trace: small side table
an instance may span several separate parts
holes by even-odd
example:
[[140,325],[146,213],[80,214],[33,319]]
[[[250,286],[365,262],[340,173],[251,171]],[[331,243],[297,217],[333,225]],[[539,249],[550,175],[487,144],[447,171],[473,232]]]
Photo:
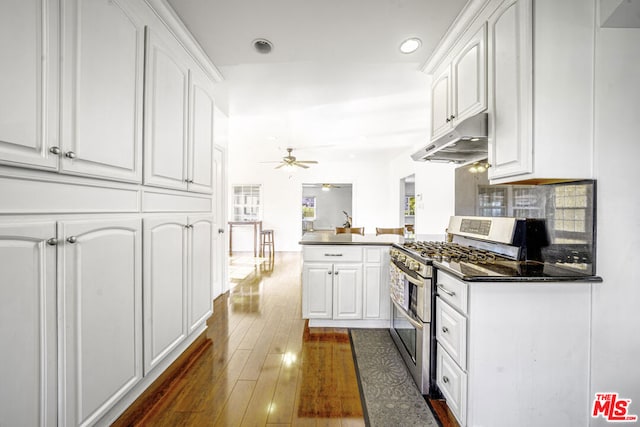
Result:
[[259,246],[258,237],[260,236],[262,229],[262,221],[228,221],[229,229],[229,255],[232,256],[232,244],[233,226],[240,226],[253,225],[253,239],[254,253],[254,257],[258,257],[258,244]]

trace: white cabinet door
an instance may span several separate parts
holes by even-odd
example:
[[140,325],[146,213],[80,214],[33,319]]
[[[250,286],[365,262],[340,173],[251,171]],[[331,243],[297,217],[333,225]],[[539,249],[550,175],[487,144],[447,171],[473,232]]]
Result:
[[60,377],[61,403],[60,425],[91,425],[131,389],[142,377],[142,231],[140,218],[90,221],[65,221],[59,223],[58,235],[61,257],[58,264],[62,267],[59,282],[62,305],[60,316],[60,349],[62,371]]
[[334,286],[333,297],[333,319],[362,319],[362,264],[334,264],[333,273]]
[[197,192],[212,193],[212,168],[214,137],[214,111],[213,84],[195,64],[190,71],[190,134],[188,176],[188,190]]
[[64,91],[62,95],[62,137],[61,170],[71,173],[128,181],[141,182],[142,174],[142,113],[144,46],[144,26],[131,9],[137,2],[120,2],[109,0],[63,0],[65,12],[62,43],[64,55],[62,80]]
[[145,125],[144,146],[145,150],[144,169],[144,182],[148,185],[187,190],[187,159],[188,87],[188,72],[186,54],[177,41],[169,34],[147,29],[145,113]]
[[0,340],[3,344],[0,372],[2,383],[0,387],[0,418],[2,425],[13,426],[55,426],[57,413],[56,388],[57,384],[56,321],[56,245],[47,245],[47,240],[56,236],[55,222],[28,224],[0,224]]
[[144,219],[144,346],[145,350],[144,363],[146,374],[155,366],[187,336],[187,232],[188,228],[187,217],[182,215],[165,218]]
[[16,166],[57,170],[59,157],[49,152],[50,147],[57,146],[57,111],[58,43],[57,39],[58,23],[58,2],[54,0],[24,0],[0,3],[0,64],[2,64],[2,78],[0,78],[0,93],[2,97],[0,104],[0,162]]
[[451,106],[450,102],[451,98],[451,68],[448,64],[434,79],[431,90],[432,102],[432,139],[436,139],[451,129]]
[[302,304],[303,318],[312,319],[331,319],[333,315],[332,306],[333,284],[333,266],[329,263],[309,263],[305,262],[303,266],[303,299]]
[[488,172],[489,179],[493,179],[533,172],[532,107],[532,9],[531,0],[505,1],[488,20],[489,92],[489,162],[491,166]]
[[364,247],[364,254],[363,301],[363,319],[389,319],[390,315],[389,270],[389,252],[388,248],[370,247]]
[[188,332],[190,333],[207,320],[213,312],[213,297],[212,293],[213,269],[213,259],[214,255],[212,250],[213,222],[213,218],[210,216],[203,217],[195,216],[188,218],[189,228],[189,249],[188,253],[189,271],[188,287],[189,295],[189,305],[188,309],[189,317],[189,328]]
[[452,83],[452,110],[451,119],[456,122],[461,121],[478,113],[484,111],[487,107],[486,84],[486,25],[480,29],[455,57],[452,63],[453,82]]

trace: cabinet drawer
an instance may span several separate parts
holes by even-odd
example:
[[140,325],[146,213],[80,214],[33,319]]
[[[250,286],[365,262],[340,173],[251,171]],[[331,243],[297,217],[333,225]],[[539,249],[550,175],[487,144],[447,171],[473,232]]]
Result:
[[304,246],[303,251],[303,257],[304,261],[340,262],[362,262],[362,247],[336,246],[329,246],[319,245],[317,246]]
[[437,377],[436,382],[440,390],[444,396],[448,407],[458,420],[463,427],[466,423],[467,397],[467,375],[453,360],[443,348],[438,343],[437,350],[437,364],[436,373]]
[[438,342],[449,354],[461,368],[466,369],[467,341],[466,335],[467,333],[467,319],[461,314],[455,310],[439,297],[436,300],[436,338]]
[[436,279],[436,287],[437,295],[452,306],[465,314],[467,313],[467,284],[443,271],[438,269]]

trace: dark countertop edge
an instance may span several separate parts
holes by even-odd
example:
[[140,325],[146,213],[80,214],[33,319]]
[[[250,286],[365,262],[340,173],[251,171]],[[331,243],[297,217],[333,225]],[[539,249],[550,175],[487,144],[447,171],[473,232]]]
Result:
[[603,282],[602,277],[593,275],[594,276],[524,276],[520,277],[502,276],[466,276],[435,261],[433,261],[433,266],[455,276],[460,279],[466,282],[579,282],[583,283],[585,282],[598,283]]
[[344,242],[336,241],[338,242],[316,241],[299,241],[298,243],[301,245],[312,245],[335,246],[340,246],[345,245],[360,246],[364,245],[371,246],[391,246],[396,242]]

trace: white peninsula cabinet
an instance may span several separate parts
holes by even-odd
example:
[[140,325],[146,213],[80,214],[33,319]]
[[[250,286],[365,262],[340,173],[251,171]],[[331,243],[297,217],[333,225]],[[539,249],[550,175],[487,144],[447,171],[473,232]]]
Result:
[[589,282],[494,282],[462,281],[438,268],[436,276],[437,297],[435,310],[436,352],[436,383],[461,426],[482,426],[509,427],[517,425],[546,426],[584,426],[589,424],[589,406],[590,288]]
[[489,96],[489,178],[492,184],[541,179],[584,179],[592,177],[592,147],[594,45],[594,9],[592,4],[578,0],[572,0],[560,3],[549,0],[536,1],[533,8],[533,0],[504,0],[488,18]]
[[310,319],[309,326],[321,326],[388,327],[389,311],[388,267],[388,247],[383,247],[360,245],[306,245],[303,249],[302,292],[302,304],[303,318]]

